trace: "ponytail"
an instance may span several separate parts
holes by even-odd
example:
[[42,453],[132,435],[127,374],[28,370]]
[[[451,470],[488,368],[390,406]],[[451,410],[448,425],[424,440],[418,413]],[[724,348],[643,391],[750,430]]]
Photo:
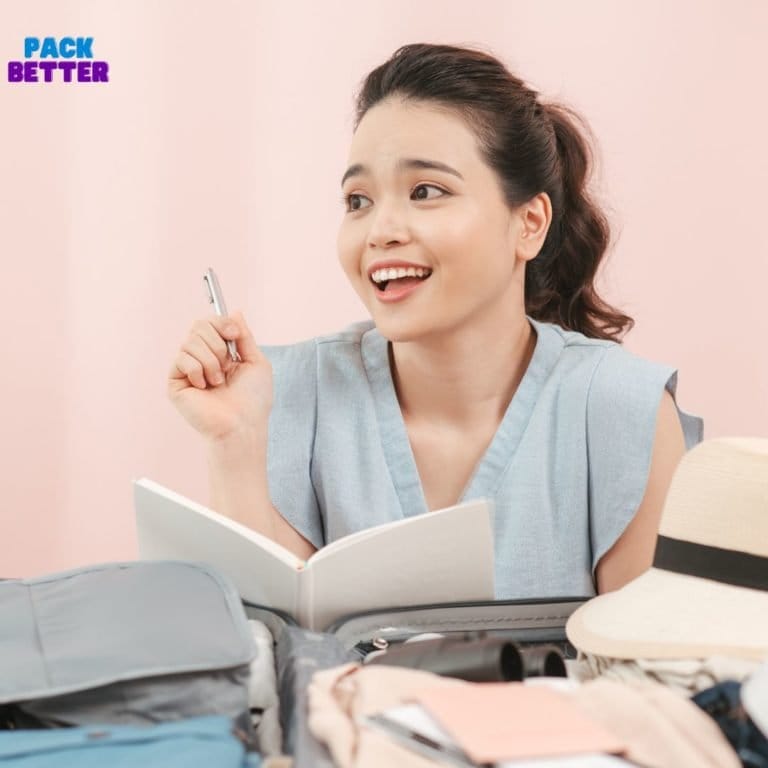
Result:
[[566,329],[578,331],[589,337],[615,340],[633,327],[634,320],[607,304],[597,293],[594,284],[596,273],[610,240],[610,229],[605,215],[590,197],[586,187],[592,164],[591,149],[576,125],[580,122],[588,133],[588,128],[577,114],[567,107],[550,103],[542,106],[542,118],[550,123],[553,131],[557,157],[553,194],[553,219],[542,249],[535,259],[527,264],[525,285],[526,311],[536,319],[557,324]]

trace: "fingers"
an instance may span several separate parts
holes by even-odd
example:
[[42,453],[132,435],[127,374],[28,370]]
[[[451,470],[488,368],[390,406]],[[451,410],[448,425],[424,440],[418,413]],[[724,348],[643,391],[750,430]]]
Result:
[[226,371],[228,367],[228,363],[231,362],[226,344],[226,339],[230,338],[225,330],[227,323],[227,319],[216,316],[211,316],[194,323],[190,333],[190,340],[197,336],[201,339],[218,361],[219,365],[222,370]]
[[222,318],[215,317],[196,321],[183,343],[171,369],[169,378],[173,380],[187,378],[191,385],[202,389],[224,383],[226,371],[231,364],[225,342],[213,324]]
[[242,360],[254,362],[262,356],[241,313],[238,312],[228,317],[211,316],[194,323],[173,364],[169,376],[170,380],[188,379],[189,383],[198,388],[220,385],[226,381],[226,374],[235,363],[231,360],[226,341],[235,341]]
[[187,352],[181,351],[175,361],[170,374],[170,379],[187,379],[194,386],[201,389],[205,389],[207,385],[203,367],[200,361]]
[[215,386],[224,383],[225,379],[223,367],[223,363],[200,335],[192,335],[183,343],[181,354],[187,356],[181,360],[183,366],[187,362],[186,357],[194,360],[201,369],[204,375],[204,383]]

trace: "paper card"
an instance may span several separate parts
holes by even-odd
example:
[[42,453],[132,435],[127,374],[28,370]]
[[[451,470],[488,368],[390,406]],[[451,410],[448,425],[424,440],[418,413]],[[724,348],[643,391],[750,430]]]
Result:
[[587,753],[621,754],[627,746],[601,725],[588,718],[569,698],[567,694],[543,687],[525,685],[521,683],[483,683],[451,688],[428,688],[414,694],[412,698],[422,704],[475,763],[495,763],[513,759],[575,755]]

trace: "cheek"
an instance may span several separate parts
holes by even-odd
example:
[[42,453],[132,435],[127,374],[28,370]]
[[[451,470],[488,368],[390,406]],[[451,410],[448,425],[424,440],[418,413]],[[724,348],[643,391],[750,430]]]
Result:
[[474,243],[487,237],[490,222],[487,213],[479,210],[473,205],[466,204],[447,208],[439,214],[426,218],[421,222],[423,235],[432,242],[439,245],[449,252],[460,250],[465,250]]
[[447,269],[447,273],[458,274],[471,269],[475,255],[485,247],[486,229],[474,216],[448,216],[434,217],[420,226],[416,237],[431,253],[436,262]]
[[338,260],[345,273],[352,279],[355,274],[359,272],[359,261],[358,250],[355,246],[352,234],[347,226],[341,225],[337,238],[337,250]]

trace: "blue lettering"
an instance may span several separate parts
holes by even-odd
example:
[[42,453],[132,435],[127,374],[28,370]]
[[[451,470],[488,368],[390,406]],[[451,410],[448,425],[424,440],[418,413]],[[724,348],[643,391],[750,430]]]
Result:
[[43,41],[40,58],[58,58],[58,50],[55,37],[46,37]]
[[63,37],[59,43],[59,55],[64,58],[71,58],[75,56],[75,40],[70,37]]
[[91,37],[82,38],[78,37],[77,40],[77,58],[93,58],[92,49],[93,38]]
[[42,39],[42,48],[40,38],[36,37],[28,37],[24,39],[24,58],[30,58],[39,50],[39,58],[82,58],[93,59],[92,47],[94,37],[79,37],[75,38],[67,36],[60,39],[53,37],[46,37]]
[[24,54],[25,58],[30,58],[35,51],[39,50],[40,44],[39,38],[35,37],[27,37],[24,41]]

